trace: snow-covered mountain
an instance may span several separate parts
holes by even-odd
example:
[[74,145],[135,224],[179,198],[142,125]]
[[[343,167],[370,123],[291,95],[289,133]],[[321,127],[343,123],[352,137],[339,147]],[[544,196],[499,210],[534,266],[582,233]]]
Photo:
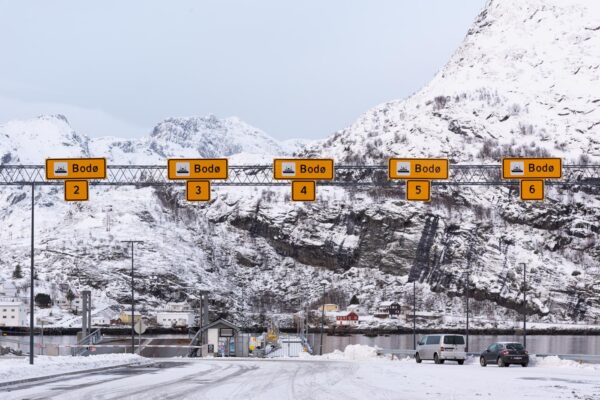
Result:
[[[537,204],[521,203],[509,188],[489,187],[436,188],[431,204],[405,203],[402,190],[368,190],[319,187],[316,203],[298,204],[289,202],[289,188],[214,188],[213,201],[204,205],[186,203],[179,188],[93,188],[90,201],[82,204],[64,204],[60,188],[40,188],[38,193],[36,214],[38,247],[87,254],[77,260],[42,251],[36,255],[40,289],[61,297],[60,283],[68,282],[77,288],[92,286],[104,305],[128,302],[128,257],[120,240],[135,238],[145,242],[135,251],[139,263],[137,295],[146,308],[158,307],[168,300],[183,300],[199,289],[211,291],[212,311],[240,320],[241,311],[252,313],[253,322],[261,322],[265,315],[295,312],[304,304],[321,301],[322,279],[328,279],[327,301],[345,303],[355,293],[368,309],[381,300],[399,299],[404,306],[412,304],[412,280],[418,280],[418,308],[446,314],[462,313],[467,266],[470,272],[472,311],[493,327],[501,317],[512,319],[521,308],[521,261],[527,264],[529,278],[527,310],[534,319],[551,322],[596,321],[600,316],[600,244],[600,190],[589,188],[547,188],[547,201]],[[459,163],[497,163],[503,155],[553,155],[574,162],[600,162],[600,14],[596,0],[490,0],[472,26],[460,48],[427,86],[407,99],[388,102],[366,112],[353,125],[303,149],[274,141],[262,132],[236,119],[219,120],[213,117],[169,119],[159,124],[149,137],[134,141],[115,138],[89,139],[76,135],[61,117],[45,117],[29,122],[13,122],[0,126],[0,156],[3,163],[40,163],[47,156],[91,155],[108,157],[113,164],[164,162],[165,157],[193,156],[228,156],[241,162],[269,164],[271,156],[291,152],[335,158],[342,163],[384,163],[388,156],[448,157]],[[7,243],[0,261],[0,273],[8,278],[17,263],[25,264],[28,254],[28,201],[20,188],[0,192],[0,243]],[[17,281],[25,289],[26,279]]]
[[273,156],[289,156],[311,141],[296,139],[279,141],[235,117],[220,119],[213,115],[205,117],[170,118],[159,123],[148,137],[137,139],[127,139],[112,137],[89,138],[84,135],[76,134],[64,115],[45,115],[29,120],[13,121],[0,125],[0,137],[7,139],[0,142],[0,162],[6,164],[42,164],[47,157],[106,157],[111,163],[128,164],[150,164],[165,163],[166,158],[195,157],[230,157],[239,163],[256,162],[269,163]]

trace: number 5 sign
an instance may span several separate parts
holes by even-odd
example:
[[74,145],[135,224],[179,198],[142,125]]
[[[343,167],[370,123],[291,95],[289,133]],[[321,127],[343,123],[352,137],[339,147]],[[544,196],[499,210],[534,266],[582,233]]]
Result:
[[526,201],[540,201],[544,200],[544,180],[527,180],[525,179],[520,181],[520,196],[521,200]]
[[431,181],[427,180],[406,180],[406,200],[413,201],[426,201],[426,202],[431,200]]

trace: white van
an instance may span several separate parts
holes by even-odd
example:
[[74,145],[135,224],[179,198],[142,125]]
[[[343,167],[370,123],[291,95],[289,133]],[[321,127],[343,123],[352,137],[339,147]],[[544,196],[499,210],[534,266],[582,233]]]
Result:
[[434,335],[428,335],[421,338],[417,345],[417,348],[415,352],[415,358],[417,363],[421,363],[424,360],[433,360],[437,364],[443,364],[445,360],[450,360],[457,361],[459,365],[463,365],[466,355],[465,337],[463,335],[455,334],[438,334]]

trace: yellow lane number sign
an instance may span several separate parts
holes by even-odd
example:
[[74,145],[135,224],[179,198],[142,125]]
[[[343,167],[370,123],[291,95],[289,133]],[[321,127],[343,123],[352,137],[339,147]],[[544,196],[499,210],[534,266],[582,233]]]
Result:
[[526,201],[540,201],[544,200],[545,195],[544,184],[544,180],[539,179],[531,180],[524,179],[520,181],[520,196],[521,200]]
[[274,159],[274,179],[297,180],[330,180],[334,179],[334,161],[331,159]]
[[389,179],[422,179],[443,180],[448,179],[449,165],[448,159],[437,159],[399,158],[390,158],[388,165],[388,173]]
[[211,196],[210,181],[192,181],[186,181],[186,199],[189,201],[209,201]]
[[552,179],[560,179],[562,176],[562,159],[558,158],[503,158],[502,163],[502,179],[525,179],[529,178]]
[[86,179],[106,179],[106,158],[76,158],[74,159],[46,159],[46,179],[51,180]]
[[411,201],[425,201],[427,202],[431,200],[431,181],[425,180],[407,180],[406,185],[406,200]]
[[64,183],[64,197],[65,201],[87,201],[89,198],[89,184],[87,180],[66,180]]
[[316,181],[292,181],[292,201],[315,201],[316,197]]
[[207,179],[228,179],[228,159],[168,159],[168,179],[173,180]]

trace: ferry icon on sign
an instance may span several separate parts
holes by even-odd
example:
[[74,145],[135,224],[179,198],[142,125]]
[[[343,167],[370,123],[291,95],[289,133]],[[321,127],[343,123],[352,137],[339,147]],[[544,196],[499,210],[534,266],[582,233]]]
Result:
[[522,161],[511,161],[510,164],[510,171],[511,175],[518,176],[523,176],[524,174],[524,162]]
[[188,162],[177,162],[176,165],[176,170],[175,172],[177,177],[184,176],[190,176],[190,163]]
[[296,163],[294,162],[282,162],[282,175],[285,176],[292,177],[296,175]]
[[60,176],[64,176],[68,174],[68,166],[66,162],[55,162],[54,165],[54,175]]
[[396,171],[399,176],[406,176],[410,175],[411,171],[411,163],[406,161],[402,162],[398,161],[400,162],[397,162]]

